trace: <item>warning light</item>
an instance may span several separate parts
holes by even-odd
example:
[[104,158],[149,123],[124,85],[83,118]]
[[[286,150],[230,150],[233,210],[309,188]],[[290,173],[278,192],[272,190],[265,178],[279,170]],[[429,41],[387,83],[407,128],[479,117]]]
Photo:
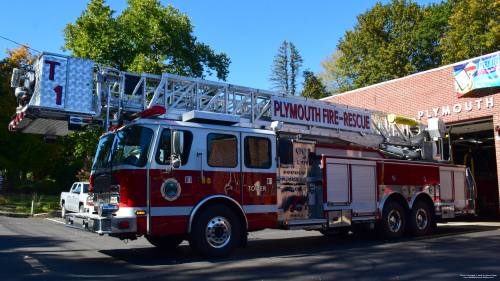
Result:
[[166,108],[164,107],[155,105],[148,109],[141,112],[140,114],[140,118],[156,117],[160,115],[162,115],[166,113]]
[[147,212],[143,210],[139,210],[135,212],[137,216],[138,215],[145,215],[146,213]]

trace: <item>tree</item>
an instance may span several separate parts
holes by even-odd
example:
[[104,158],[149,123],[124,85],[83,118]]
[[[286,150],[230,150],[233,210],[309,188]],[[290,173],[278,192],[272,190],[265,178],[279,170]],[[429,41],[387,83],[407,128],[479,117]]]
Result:
[[0,129],[0,149],[0,170],[7,170],[8,183],[10,187],[17,185],[21,179],[21,181],[26,179],[26,174],[32,171],[36,178],[40,179],[50,174],[56,165],[59,158],[59,153],[61,146],[57,144],[46,144],[42,135],[26,134],[5,130],[16,113],[17,101],[13,93],[14,89],[10,87],[10,80],[13,68],[19,68],[21,64],[30,64],[37,59],[37,55],[32,55],[27,46],[21,46],[12,50],[6,50],[8,55],[4,60],[0,61]]
[[291,42],[289,43],[290,49],[290,69],[291,71],[290,76],[290,80],[291,94],[294,95],[297,93],[297,75],[298,77],[300,67],[302,67],[303,60],[299,52],[295,47],[295,45]]
[[300,68],[302,67],[303,60],[301,56],[295,46],[292,42],[287,42],[285,39],[280,46],[271,66],[271,73],[269,81],[274,85],[270,89],[276,89],[281,92],[287,94],[291,94],[293,95],[298,94],[297,87],[297,77],[300,72]]
[[[444,6],[449,4],[444,3],[426,8],[410,1],[404,0],[394,0],[385,5],[378,3],[365,13],[357,16],[358,21],[355,25],[353,30],[348,30],[342,39],[341,37],[336,48],[343,54],[337,58],[337,65],[340,71],[339,75],[351,82],[353,89],[362,87],[405,76],[433,68],[440,62],[439,44],[440,32],[446,25],[446,14],[447,10]],[[441,12],[439,16],[433,17],[433,12]]]
[[305,70],[303,73],[304,79],[303,87],[304,89],[301,94],[304,97],[319,99],[324,98],[330,96],[330,94],[327,90],[326,87],[317,76],[315,76],[313,72],[309,70]]
[[447,28],[449,20],[452,14],[453,1],[451,0],[448,2],[443,2],[437,5],[433,4],[423,8],[423,19],[417,30],[416,36],[420,44],[421,52],[414,55],[416,68],[419,71],[436,68],[441,66],[443,62],[443,51],[439,42],[445,37],[445,29]]
[[500,50],[500,0],[465,0],[461,1],[457,1],[453,5],[452,14],[449,20],[449,26],[446,28],[444,36],[441,40],[442,49],[444,57],[443,64],[448,64],[460,61],[490,53],[495,52]]
[[317,74],[320,79],[325,85],[328,91],[332,94],[337,94],[342,93],[348,91],[352,88],[352,83],[347,77],[343,76],[341,70],[338,65],[338,60],[342,55],[341,51],[336,50],[331,56],[326,56],[324,60],[320,62],[321,68],[321,72]]
[[228,68],[231,61],[224,52],[216,54],[209,46],[195,40],[198,40],[193,34],[193,27],[189,17],[170,5],[165,7],[157,0],[127,0],[128,7],[119,15],[115,17],[115,11],[110,9],[109,5],[104,5],[105,0],[92,0],[75,23],[69,23],[63,31],[65,43],[61,50],[71,50],[73,56],[92,59],[97,63],[113,67],[130,72],[145,72],[159,74],[163,72],[201,78],[211,75],[214,70],[217,74],[217,78],[225,81],[229,72]]
[[273,61],[271,77],[269,81],[275,85],[270,89],[278,89],[278,91],[288,94],[289,92],[289,81],[288,66],[289,62],[288,53],[288,44],[285,39],[280,46],[276,55]]

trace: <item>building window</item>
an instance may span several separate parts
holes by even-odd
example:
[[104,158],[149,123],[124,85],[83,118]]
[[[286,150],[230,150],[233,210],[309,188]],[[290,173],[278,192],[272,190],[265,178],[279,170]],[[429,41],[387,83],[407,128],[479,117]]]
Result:
[[252,137],[245,137],[245,166],[248,168],[259,168],[266,169],[271,167],[271,143],[268,138]]
[[220,134],[208,134],[207,141],[207,148],[208,154],[207,161],[209,166],[214,167],[236,167],[238,162],[237,139],[236,135]]

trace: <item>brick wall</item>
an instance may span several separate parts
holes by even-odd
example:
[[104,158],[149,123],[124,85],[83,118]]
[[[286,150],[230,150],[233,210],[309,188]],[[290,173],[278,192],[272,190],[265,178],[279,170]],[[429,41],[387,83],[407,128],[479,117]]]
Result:
[[[325,101],[340,103],[402,115],[419,119],[426,125],[428,116],[437,117],[442,118],[447,125],[471,119],[488,118],[493,118],[494,125],[500,125],[500,87],[474,90],[459,98],[456,96],[454,85],[453,66],[448,66],[374,85],[327,98]],[[497,166],[497,174],[500,175],[500,140],[495,140],[495,146]],[[447,114],[448,106],[450,114]]]

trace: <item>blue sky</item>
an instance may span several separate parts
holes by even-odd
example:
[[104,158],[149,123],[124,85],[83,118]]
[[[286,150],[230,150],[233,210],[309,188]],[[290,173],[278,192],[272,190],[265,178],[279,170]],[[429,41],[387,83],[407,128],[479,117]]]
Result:
[[[262,89],[268,89],[272,86],[268,81],[274,56],[283,40],[291,41],[295,44],[304,60],[303,70],[308,68],[316,73],[320,70],[320,62],[327,55],[332,54],[339,39],[348,30],[352,29],[356,21],[356,15],[364,13],[378,1],[372,0],[355,0],[341,1],[337,0],[321,1],[272,0],[236,1],[220,0],[214,1],[172,0],[160,0],[165,6],[170,4],[189,16],[195,26],[194,33],[200,42],[207,44],[216,52],[225,52],[232,60],[227,83]],[[29,44],[37,50],[64,54],[60,48],[64,43],[62,32],[68,22],[74,22],[86,7],[88,1],[80,0],[0,0],[0,6],[3,10],[0,22],[0,35],[23,44]],[[126,0],[109,0],[105,2],[119,13],[126,7]],[[16,48],[16,44],[0,38],[1,49]],[[438,1],[419,0],[414,2],[424,5]],[[0,52],[0,59],[5,58],[5,52]],[[206,79],[216,80],[215,76]],[[381,3],[389,2],[385,0]]]

